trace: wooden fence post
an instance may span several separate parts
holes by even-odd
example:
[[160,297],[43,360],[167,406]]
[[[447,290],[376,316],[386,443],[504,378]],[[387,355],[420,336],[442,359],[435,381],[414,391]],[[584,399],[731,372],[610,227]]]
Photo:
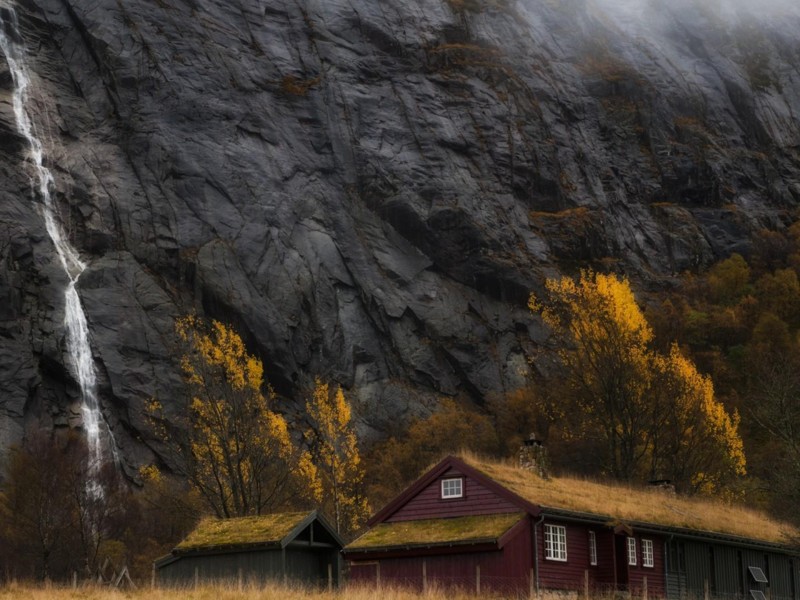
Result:
[[423,593],[427,593],[427,567],[426,560],[423,559],[422,564],[422,585]]
[[376,585],[379,590],[381,586],[380,567],[380,563],[378,560],[376,567]]
[[328,583],[327,588],[329,593],[332,593],[333,587],[333,570],[332,565],[330,562],[327,566],[327,571]]
[[196,590],[199,586],[199,568],[195,566],[194,573],[194,586]]
[[481,581],[480,566],[476,564],[476,592],[479,596],[481,592]]
[[77,589],[77,584],[78,576],[77,571],[73,571],[72,582],[72,587],[73,589]]
[[155,589],[156,585],[156,570],[155,563],[152,567],[151,572],[151,589]]
[[584,596],[585,600],[589,600],[589,573],[588,569],[584,571]]
[[709,584],[708,579],[704,579],[704,600],[710,600],[709,588]]
[[648,585],[647,578],[645,575],[643,578],[643,585],[642,594],[643,600],[648,600]]
[[238,569],[238,591],[241,592],[243,591],[243,570],[240,566]]
[[530,570],[530,577],[529,584],[530,582],[529,591],[529,599],[533,600],[534,596],[535,590],[534,569],[532,567]]

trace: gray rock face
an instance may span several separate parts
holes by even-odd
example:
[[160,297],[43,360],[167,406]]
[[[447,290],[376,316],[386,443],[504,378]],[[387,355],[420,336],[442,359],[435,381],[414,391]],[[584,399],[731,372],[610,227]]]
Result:
[[[142,408],[154,396],[165,404],[182,392],[172,330],[175,316],[194,310],[232,323],[264,359],[268,378],[287,403],[318,374],[341,383],[353,397],[364,434],[376,436],[407,416],[430,410],[438,396],[463,394],[476,400],[521,386],[530,375],[527,358],[543,334],[524,303],[546,276],[612,260],[638,281],[652,284],[735,251],[747,251],[749,234],[762,227],[781,227],[800,199],[800,51],[798,10],[767,1],[757,14],[698,0],[665,3],[551,0],[23,0],[17,6],[35,80],[33,115],[57,181],[59,204],[73,242],[90,265],[79,281],[97,363],[104,411],[130,469],[159,453]],[[30,170],[10,110],[11,83],[0,58],[0,449],[19,439],[26,427],[76,425],[76,393],[64,354],[63,285],[28,179]]]

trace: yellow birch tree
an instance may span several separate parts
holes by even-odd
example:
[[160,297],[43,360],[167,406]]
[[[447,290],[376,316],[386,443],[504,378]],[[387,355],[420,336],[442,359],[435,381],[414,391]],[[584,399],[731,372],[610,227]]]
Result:
[[579,424],[581,431],[572,432],[576,435],[599,435],[606,450],[605,468],[616,478],[627,480],[632,479],[648,451],[644,433],[647,426],[647,414],[643,408],[646,402],[648,377],[648,346],[652,338],[652,331],[638,307],[628,282],[613,276],[584,271],[577,282],[569,278],[546,280],[549,302],[545,306],[532,294],[528,306],[540,314],[559,339],[558,355],[565,370],[574,399],[585,418]]
[[326,510],[333,516],[337,532],[352,532],[358,529],[369,515],[369,507],[364,491],[364,471],[351,418],[351,409],[341,388],[331,391],[328,384],[316,378],[313,393],[306,406],[311,425],[307,437],[322,488],[322,495]]
[[658,478],[665,474],[694,491],[710,493],[720,489],[726,481],[745,474],[746,464],[742,441],[738,434],[739,416],[735,411],[730,415],[715,398],[713,384],[710,377],[699,373],[692,361],[683,355],[677,345],[673,344],[668,355],[652,354],[651,413],[653,417],[649,433],[651,449],[651,478]]
[[543,302],[532,294],[528,305],[552,330],[556,339],[557,351],[571,395],[567,402],[574,403],[575,436],[598,438],[605,453],[604,469],[616,478],[630,480],[641,477],[671,478],[684,489],[707,492],[745,472],[745,459],[738,431],[738,414],[729,415],[715,398],[710,378],[700,375],[691,361],[682,355],[675,345],[666,357],[653,349],[653,333],[636,301],[627,279],[583,270],[577,281],[570,278],[552,279],[546,281],[547,300]]
[[270,408],[275,393],[264,383],[262,362],[247,351],[241,338],[233,329],[215,320],[210,323],[192,315],[176,320],[176,332],[185,349],[180,362],[189,393],[185,402],[169,419],[164,413],[164,407],[155,400],[150,407],[164,441],[175,451],[189,481],[213,511],[222,518],[259,514],[286,505],[298,490],[305,490],[306,495],[315,500],[318,492],[315,470],[308,452],[298,450],[292,442],[285,419]]

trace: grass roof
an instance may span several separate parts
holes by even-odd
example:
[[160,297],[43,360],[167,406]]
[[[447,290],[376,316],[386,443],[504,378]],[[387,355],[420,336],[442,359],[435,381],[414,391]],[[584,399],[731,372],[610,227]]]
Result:
[[230,546],[236,546],[277,543],[283,539],[308,516],[310,512],[293,512],[258,516],[224,519],[204,519],[198,525],[182,542],[175,547],[174,551],[179,553]]
[[664,491],[621,484],[603,483],[575,477],[556,477],[545,480],[533,473],[510,464],[487,460],[469,455],[461,455],[461,459],[522,498],[540,506],[592,514],[604,518],[609,522],[641,522],[742,537],[773,543],[790,543],[799,534],[791,525],[773,519],[761,512],[735,504],[707,498],[674,495]]
[[500,514],[381,523],[375,526],[346,547],[347,550],[354,550],[438,545],[439,544],[463,544],[485,542],[494,542],[524,517],[524,513],[508,513]]

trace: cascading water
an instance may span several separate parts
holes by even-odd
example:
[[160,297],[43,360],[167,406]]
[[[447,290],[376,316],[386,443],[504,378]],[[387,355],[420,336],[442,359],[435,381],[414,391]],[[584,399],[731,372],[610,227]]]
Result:
[[26,109],[29,98],[30,79],[25,63],[25,50],[20,33],[16,12],[13,7],[0,3],[0,48],[6,58],[14,86],[12,100],[17,129],[28,140],[33,171],[31,182],[34,195],[38,197],[47,232],[52,240],[61,264],[69,280],[65,293],[65,311],[64,324],[66,332],[67,348],[82,395],[81,411],[89,452],[89,465],[90,485],[96,494],[102,494],[102,488],[98,480],[100,468],[106,461],[106,448],[110,451],[116,463],[116,449],[112,435],[100,412],[97,394],[96,375],[89,340],[87,321],[75,286],[86,266],[68,240],[65,232],[58,219],[58,213],[51,191],[55,186],[53,175],[43,162],[43,145],[35,134],[33,124]]

